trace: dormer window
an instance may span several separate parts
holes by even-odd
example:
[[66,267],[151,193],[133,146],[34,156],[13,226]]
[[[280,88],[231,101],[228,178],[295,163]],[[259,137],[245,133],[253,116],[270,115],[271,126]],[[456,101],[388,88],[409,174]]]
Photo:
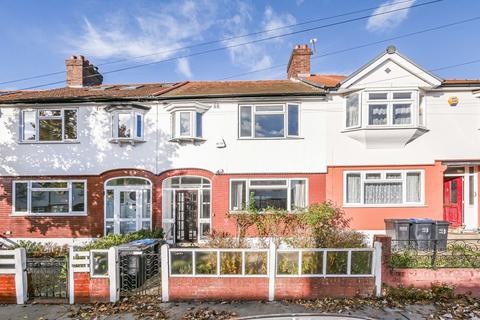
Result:
[[106,110],[111,113],[111,142],[116,143],[132,143],[132,144],[144,141],[144,118],[145,108],[121,106],[116,107],[110,106]]
[[165,109],[171,113],[171,142],[190,143],[201,142],[205,140],[203,136],[204,134],[203,129],[204,113],[210,109],[210,105],[206,105],[198,102],[189,102],[181,104],[175,103],[167,105]]

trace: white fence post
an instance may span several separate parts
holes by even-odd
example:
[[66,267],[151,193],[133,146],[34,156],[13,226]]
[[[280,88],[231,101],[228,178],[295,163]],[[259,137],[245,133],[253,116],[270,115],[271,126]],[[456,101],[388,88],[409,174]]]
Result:
[[70,246],[69,250],[68,265],[68,282],[69,298],[69,302],[70,304],[74,304],[74,272],[73,267],[74,251],[73,246]]
[[268,290],[269,297],[269,301],[274,301],[275,297],[275,287],[276,265],[276,246],[273,240],[271,239],[270,238],[268,255],[269,259],[269,266],[268,264],[269,272],[269,292]]
[[119,262],[118,251],[116,247],[111,247],[108,251],[108,273],[109,277],[110,295],[110,302],[115,302],[119,301],[119,290],[120,290],[119,286],[120,282],[119,267]]
[[15,280],[16,296],[17,304],[23,304],[27,302],[28,296],[27,280],[26,269],[26,252],[24,248],[18,248],[14,250],[15,268]]
[[378,298],[382,295],[382,244],[378,241],[374,242],[374,260],[373,262],[374,266],[375,288],[375,293]]
[[168,302],[169,300],[169,245],[164,243],[161,247],[161,274],[162,296],[162,301],[164,302]]

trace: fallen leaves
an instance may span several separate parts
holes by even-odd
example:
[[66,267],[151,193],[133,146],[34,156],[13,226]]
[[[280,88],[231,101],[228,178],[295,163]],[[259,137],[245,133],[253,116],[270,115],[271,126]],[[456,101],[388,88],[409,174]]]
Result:
[[183,315],[182,320],[228,320],[235,319],[235,313],[226,311],[218,311],[207,308],[201,308],[194,311],[187,313]]

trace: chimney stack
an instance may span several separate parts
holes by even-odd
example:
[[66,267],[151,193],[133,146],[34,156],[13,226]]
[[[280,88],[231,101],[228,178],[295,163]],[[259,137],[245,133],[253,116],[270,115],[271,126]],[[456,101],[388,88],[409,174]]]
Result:
[[299,77],[308,76],[310,75],[310,57],[313,53],[306,43],[302,45],[296,45],[292,52],[288,65],[287,71],[288,79],[298,79]]
[[98,72],[98,68],[93,65],[81,55],[77,56],[71,56],[69,59],[65,60],[67,75],[66,79],[68,87],[80,87],[97,85],[101,85],[103,80],[103,76]]

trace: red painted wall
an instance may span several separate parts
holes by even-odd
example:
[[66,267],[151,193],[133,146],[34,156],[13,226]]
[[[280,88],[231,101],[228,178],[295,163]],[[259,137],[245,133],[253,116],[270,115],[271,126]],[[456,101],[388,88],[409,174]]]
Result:
[[174,301],[189,300],[268,300],[268,278],[227,277],[223,278],[205,277],[169,277],[169,298]]
[[0,274],[0,304],[15,304],[17,303],[16,296],[15,275],[13,274]]
[[[343,208],[347,215],[351,218],[351,227],[355,229],[364,230],[384,230],[385,226],[384,219],[421,218],[429,218],[439,220],[443,220],[443,175],[444,167],[439,161],[433,165],[397,166],[371,166],[363,167],[353,166],[329,167],[326,179],[326,197],[337,205]],[[343,187],[344,171],[359,170],[403,170],[406,169],[423,169],[425,172],[425,206],[398,207],[343,207]]]
[[90,273],[74,273],[74,303],[88,303],[105,302],[109,302],[110,297],[109,280],[108,278],[90,278]]

